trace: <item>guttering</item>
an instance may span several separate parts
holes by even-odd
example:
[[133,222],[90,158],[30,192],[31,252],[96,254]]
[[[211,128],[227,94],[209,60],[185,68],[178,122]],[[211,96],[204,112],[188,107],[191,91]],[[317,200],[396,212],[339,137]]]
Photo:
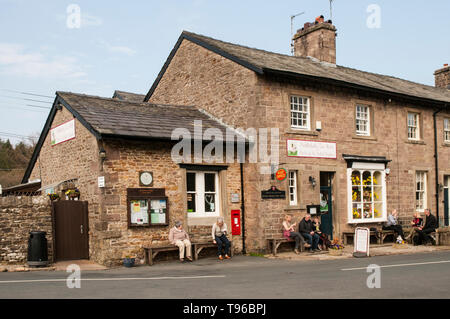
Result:
[[436,117],[438,113],[439,113],[444,110],[442,109],[444,108],[439,108],[438,110],[433,113],[434,136],[434,146],[435,168],[435,188],[436,196],[435,194],[436,200],[436,217],[439,228],[439,193],[440,189],[439,184],[439,169],[438,150],[437,129]]
[[245,238],[245,206],[244,189],[243,170],[243,164],[241,161],[240,166],[240,170],[241,190],[241,204],[242,224],[242,252],[245,256],[246,253]]

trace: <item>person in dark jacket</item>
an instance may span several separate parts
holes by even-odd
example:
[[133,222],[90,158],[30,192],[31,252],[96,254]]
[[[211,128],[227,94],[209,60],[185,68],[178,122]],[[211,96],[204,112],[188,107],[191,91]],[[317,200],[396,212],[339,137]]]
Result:
[[417,235],[414,239],[414,245],[418,245],[423,244],[429,240],[431,239],[434,245],[435,241],[429,234],[436,231],[436,228],[438,228],[437,218],[433,215],[432,215],[430,210],[426,208],[425,212],[426,218],[425,223],[423,227],[418,227],[416,230]]
[[311,252],[315,252],[319,251],[318,249],[319,235],[318,235],[314,232],[314,228],[311,220],[311,216],[308,212],[303,219],[301,221],[299,225],[299,231],[306,241],[308,243],[311,245]]

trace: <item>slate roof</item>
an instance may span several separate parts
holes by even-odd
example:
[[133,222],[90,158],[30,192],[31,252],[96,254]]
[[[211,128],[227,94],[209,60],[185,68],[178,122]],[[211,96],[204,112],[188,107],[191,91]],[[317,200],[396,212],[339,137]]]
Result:
[[126,137],[170,140],[172,131],[177,128],[184,128],[188,129],[194,138],[194,120],[201,120],[203,131],[209,128],[216,128],[222,131],[225,138],[226,126],[205,113],[192,106],[170,105],[158,105],[145,102],[140,103],[120,100],[115,98],[107,98],[95,96],[58,91],[57,96],[62,99],[62,103],[73,113],[99,137]]
[[140,94],[129,92],[117,90],[115,90],[112,98],[113,98],[126,101],[137,102],[143,102],[145,97],[145,95],[144,94]]
[[184,39],[191,41],[238,63],[260,74],[279,74],[293,76],[301,76],[307,79],[314,79],[364,89],[369,89],[373,91],[417,98],[427,100],[431,102],[435,101],[447,103],[450,102],[450,91],[448,90],[413,82],[390,76],[371,73],[337,65],[320,62],[311,58],[290,56],[266,51],[226,42],[205,36],[186,31],[183,31],[175,47],[154,84],[146,96],[147,101],[159,82],[172,58],[181,43]]

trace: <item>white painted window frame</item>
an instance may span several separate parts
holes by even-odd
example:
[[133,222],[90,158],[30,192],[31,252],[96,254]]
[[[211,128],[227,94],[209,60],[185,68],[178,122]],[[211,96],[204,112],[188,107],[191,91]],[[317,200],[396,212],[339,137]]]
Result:
[[[378,223],[387,221],[387,208],[386,179],[385,164],[379,163],[364,163],[354,162],[351,168],[347,168],[347,192],[348,214],[348,223],[351,224],[374,223]],[[352,189],[352,179],[351,179],[353,171],[360,171],[362,172],[367,171],[371,172],[372,177],[374,172],[380,172],[381,176],[381,181],[382,193],[381,198],[382,206],[381,217],[375,218],[365,218],[357,219],[353,218],[353,212]],[[372,212],[374,208],[372,204]],[[363,197],[362,192],[360,197]],[[373,191],[372,196],[373,198]]]
[[292,206],[297,206],[298,204],[298,187],[297,189],[298,172],[295,170],[290,170],[288,173],[289,201],[289,205]]
[[[220,216],[221,209],[220,202],[220,189],[219,176],[218,172],[214,171],[188,171],[185,173],[195,173],[196,187],[195,193],[193,192],[187,192],[190,193],[195,194],[196,208],[196,212],[187,212],[189,218],[192,217],[213,217]],[[205,192],[205,174],[215,174],[215,212],[205,212],[205,194],[213,194],[213,192]]]
[[[426,171],[416,171],[415,186],[415,196],[416,200],[415,205],[417,211],[422,212],[427,208],[427,180],[428,176]],[[422,203],[421,207],[418,203],[417,196],[418,193],[421,193],[421,197]]]
[[[292,95],[290,98],[290,111],[291,128],[301,130],[310,130],[311,124],[311,105],[309,97],[300,96],[296,95]],[[302,117],[302,115],[306,115],[306,125],[298,125],[298,121],[300,121],[299,116]],[[294,114],[298,115],[295,119],[297,120],[297,124],[294,124]],[[293,101],[297,98],[297,102]],[[306,104],[302,103],[306,100]],[[305,112],[304,108],[308,109]],[[302,108],[302,110],[299,109]]]
[[[408,139],[411,140],[420,140],[420,114],[418,113],[408,112],[407,119],[408,135]],[[410,116],[414,116],[413,121],[410,120]]]
[[450,119],[445,117],[443,126],[444,136],[444,142],[449,143],[450,143]]
[[[370,136],[371,129],[370,122],[370,107],[365,105],[359,104],[356,105],[355,116],[355,120],[356,118],[355,124],[356,134],[360,136]],[[364,125],[366,129],[362,130],[358,129],[358,125],[360,129],[362,125]]]

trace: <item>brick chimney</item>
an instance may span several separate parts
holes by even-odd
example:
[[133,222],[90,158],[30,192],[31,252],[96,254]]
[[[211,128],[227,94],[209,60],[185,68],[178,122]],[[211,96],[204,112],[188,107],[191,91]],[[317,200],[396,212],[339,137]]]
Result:
[[323,16],[317,17],[314,23],[305,23],[304,27],[298,31],[293,37],[294,55],[297,56],[306,57],[310,56],[324,62],[336,64],[336,28],[332,24],[331,20],[324,21]]
[[435,79],[435,86],[439,88],[443,88],[450,89],[450,67],[448,64],[444,64],[444,67],[435,71],[434,73]]

